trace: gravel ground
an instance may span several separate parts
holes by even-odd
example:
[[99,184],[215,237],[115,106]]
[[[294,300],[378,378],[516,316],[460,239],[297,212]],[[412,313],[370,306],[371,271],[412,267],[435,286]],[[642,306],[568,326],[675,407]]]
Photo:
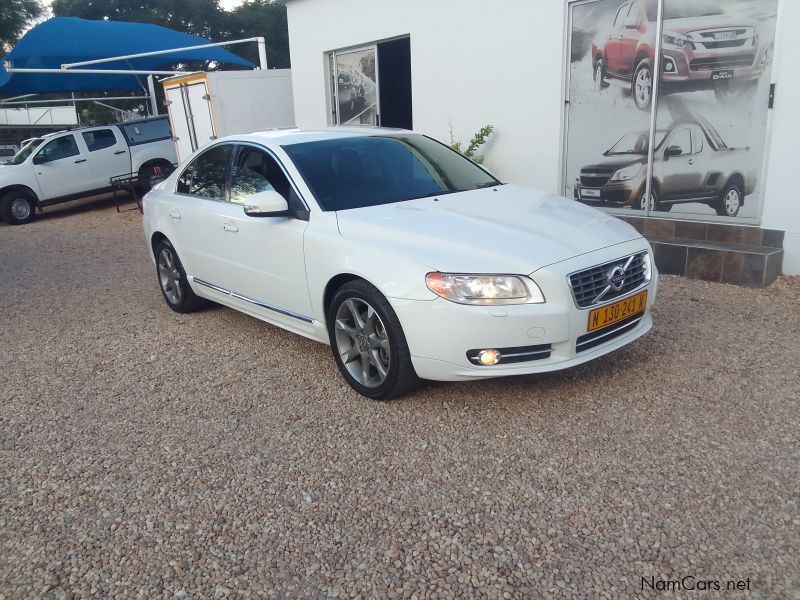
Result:
[[461,384],[430,384],[406,400],[376,404],[353,393],[338,375],[327,348],[222,307],[183,317],[167,310],[160,295],[135,211],[117,215],[108,200],[55,210],[28,227],[0,226],[0,592],[2,598],[140,597],[144,598],[289,597],[489,598],[665,596],[642,588],[642,578],[749,580],[749,591],[710,596],[800,599],[800,381],[797,376],[800,280],[783,278],[764,292],[663,276],[654,332],[615,354],[560,374]]

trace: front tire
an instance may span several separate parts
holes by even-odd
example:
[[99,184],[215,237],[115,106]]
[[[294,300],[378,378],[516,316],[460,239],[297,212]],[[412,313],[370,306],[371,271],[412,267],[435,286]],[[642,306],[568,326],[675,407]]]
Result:
[[188,282],[186,274],[172,244],[168,240],[164,239],[157,244],[155,251],[157,276],[162,295],[169,308],[178,313],[187,313],[196,311],[208,306],[208,301],[195,295]]
[[653,75],[651,66],[647,60],[642,60],[636,67],[631,83],[631,93],[636,107],[641,110],[645,110],[649,109],[652,101]]
[[714,208],[719,216],[736,217],[742,205],[742,190],[737,184],[729,183],[724,189],[713,208]]
[[29,194],[23,191],[14,190],[4,194],[0,200],[0,215],[3,221],[11,225],[20,225],[28,223],[34,219],[36,206],[35,199]]
[[599,92],[607,88],[609,84],[605,80],[605,67],[602,59],[598,59],[594,71],[594,77],[595,89]]
[[413,368],[408,347],[399,319],[387,300],[375,287],[363,280],[357,280],[345,284],[337,291],[332,300],[327,314],[329,338],[334,359],[340,372],[349,385],[360,394],[375,400],[387,400],[404,395],[419,386],[421,382]]
[[639,200],[638,209],[644,211],[669,211],[670,205],[664,205],[660,200],[658,192],[654,184],[650,191],[650,198],[647,197],[646,189],[643,189]]

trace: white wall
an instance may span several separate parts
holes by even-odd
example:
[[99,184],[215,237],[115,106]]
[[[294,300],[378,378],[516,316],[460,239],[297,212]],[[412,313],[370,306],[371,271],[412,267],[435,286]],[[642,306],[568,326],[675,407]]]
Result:
[[495,3],[479,0],[292,0],[287,3],[296,118],[299,127],[319,127],[327,124],[325,52],[407,34],[411,36],[413,128],[449,143],[450,122],[456,137],[467,141],[482,125],[491,124],[496,130],[486,164],[498,177],[554,192],[558,190],[564,30],[563,23],[564,5],[562,1],[505,0]]
[[[411,39],[414,129],[448,142],[450,122],[457,137],[466,140],[482,125],[493,124],[496,129],[486,164],[498,177],[555,193],[559,191],[563,72],[564,64],[565,0],[505,0],[493,3],[486,0],[291,0],[287,3],[296,119],[299,127],[319,127],[328,124],[325,52],[409,34]],[[800,91],[800,54],[792,34],[792,24],[800,22],[800,0],[780,0],[773,81],[777,82],[777,99],[772,118],[762,226],[786,231],[784,274],[800,274],[800,196],[798,192],[796,139],[800,133],[800,112],[796,109]]]
[[800,52],[793,29],[795,24],[800,22],[800,3],[796,0],[781,0],[779,5],[775,60],[772,79],[776,84],[776,97],[771,126],[771,139],[769,143],[764,206],[762,220],[762,227],[785,230],[783,274],[800,275],[800,181],[797,174],[800,169],[800,160],[797,145],[800,134],[800,112],[797,107],[800,96]]

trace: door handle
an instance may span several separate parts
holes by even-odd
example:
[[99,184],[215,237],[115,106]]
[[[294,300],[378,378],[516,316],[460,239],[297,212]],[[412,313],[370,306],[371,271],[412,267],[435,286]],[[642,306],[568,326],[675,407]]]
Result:
[[74,161],[75,164],[87,162],[87,159],[78,159]]
[[238,226],[234,224],[230,223],[224,223],[222,228],[226,231],[231,232],[238,232],[239,230]]
[[694,164],[694,160],[693,159],[689,159],[688,162],[689,165],[693,165]]
[[175,210],[171,210],[169,213],[169,216],[174,219],[179,220],[181,217],[181,215],[179,211]]
[[127,152],[127,151],[123,149],[121,150],[115,151],[114,154],[117,155],[123,154]]

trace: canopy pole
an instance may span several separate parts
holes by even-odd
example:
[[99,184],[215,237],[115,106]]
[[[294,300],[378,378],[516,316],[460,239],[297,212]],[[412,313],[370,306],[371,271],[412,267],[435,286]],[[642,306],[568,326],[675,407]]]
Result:
[[150,74],[147,78],[149,94],[150,102],[151,116],[155,116],[159,114],[157,101],[154,83],[154,75]]
[[189,71],[164,71],[142,70],[106,69],[72,69],[66,70],[62,69],[42,68],[18,68],[6,66],[6,71],[10,73],[42,73],[51,74],[109,74],[120,75],[124,74],[129,75],[163,75],[168,76],[189,74],[193,72]]
[[265,37],[257,37],[258,49],[258,53],[259,57],[260,69],[265,70],[268,68],[267,63],[266,46]]

